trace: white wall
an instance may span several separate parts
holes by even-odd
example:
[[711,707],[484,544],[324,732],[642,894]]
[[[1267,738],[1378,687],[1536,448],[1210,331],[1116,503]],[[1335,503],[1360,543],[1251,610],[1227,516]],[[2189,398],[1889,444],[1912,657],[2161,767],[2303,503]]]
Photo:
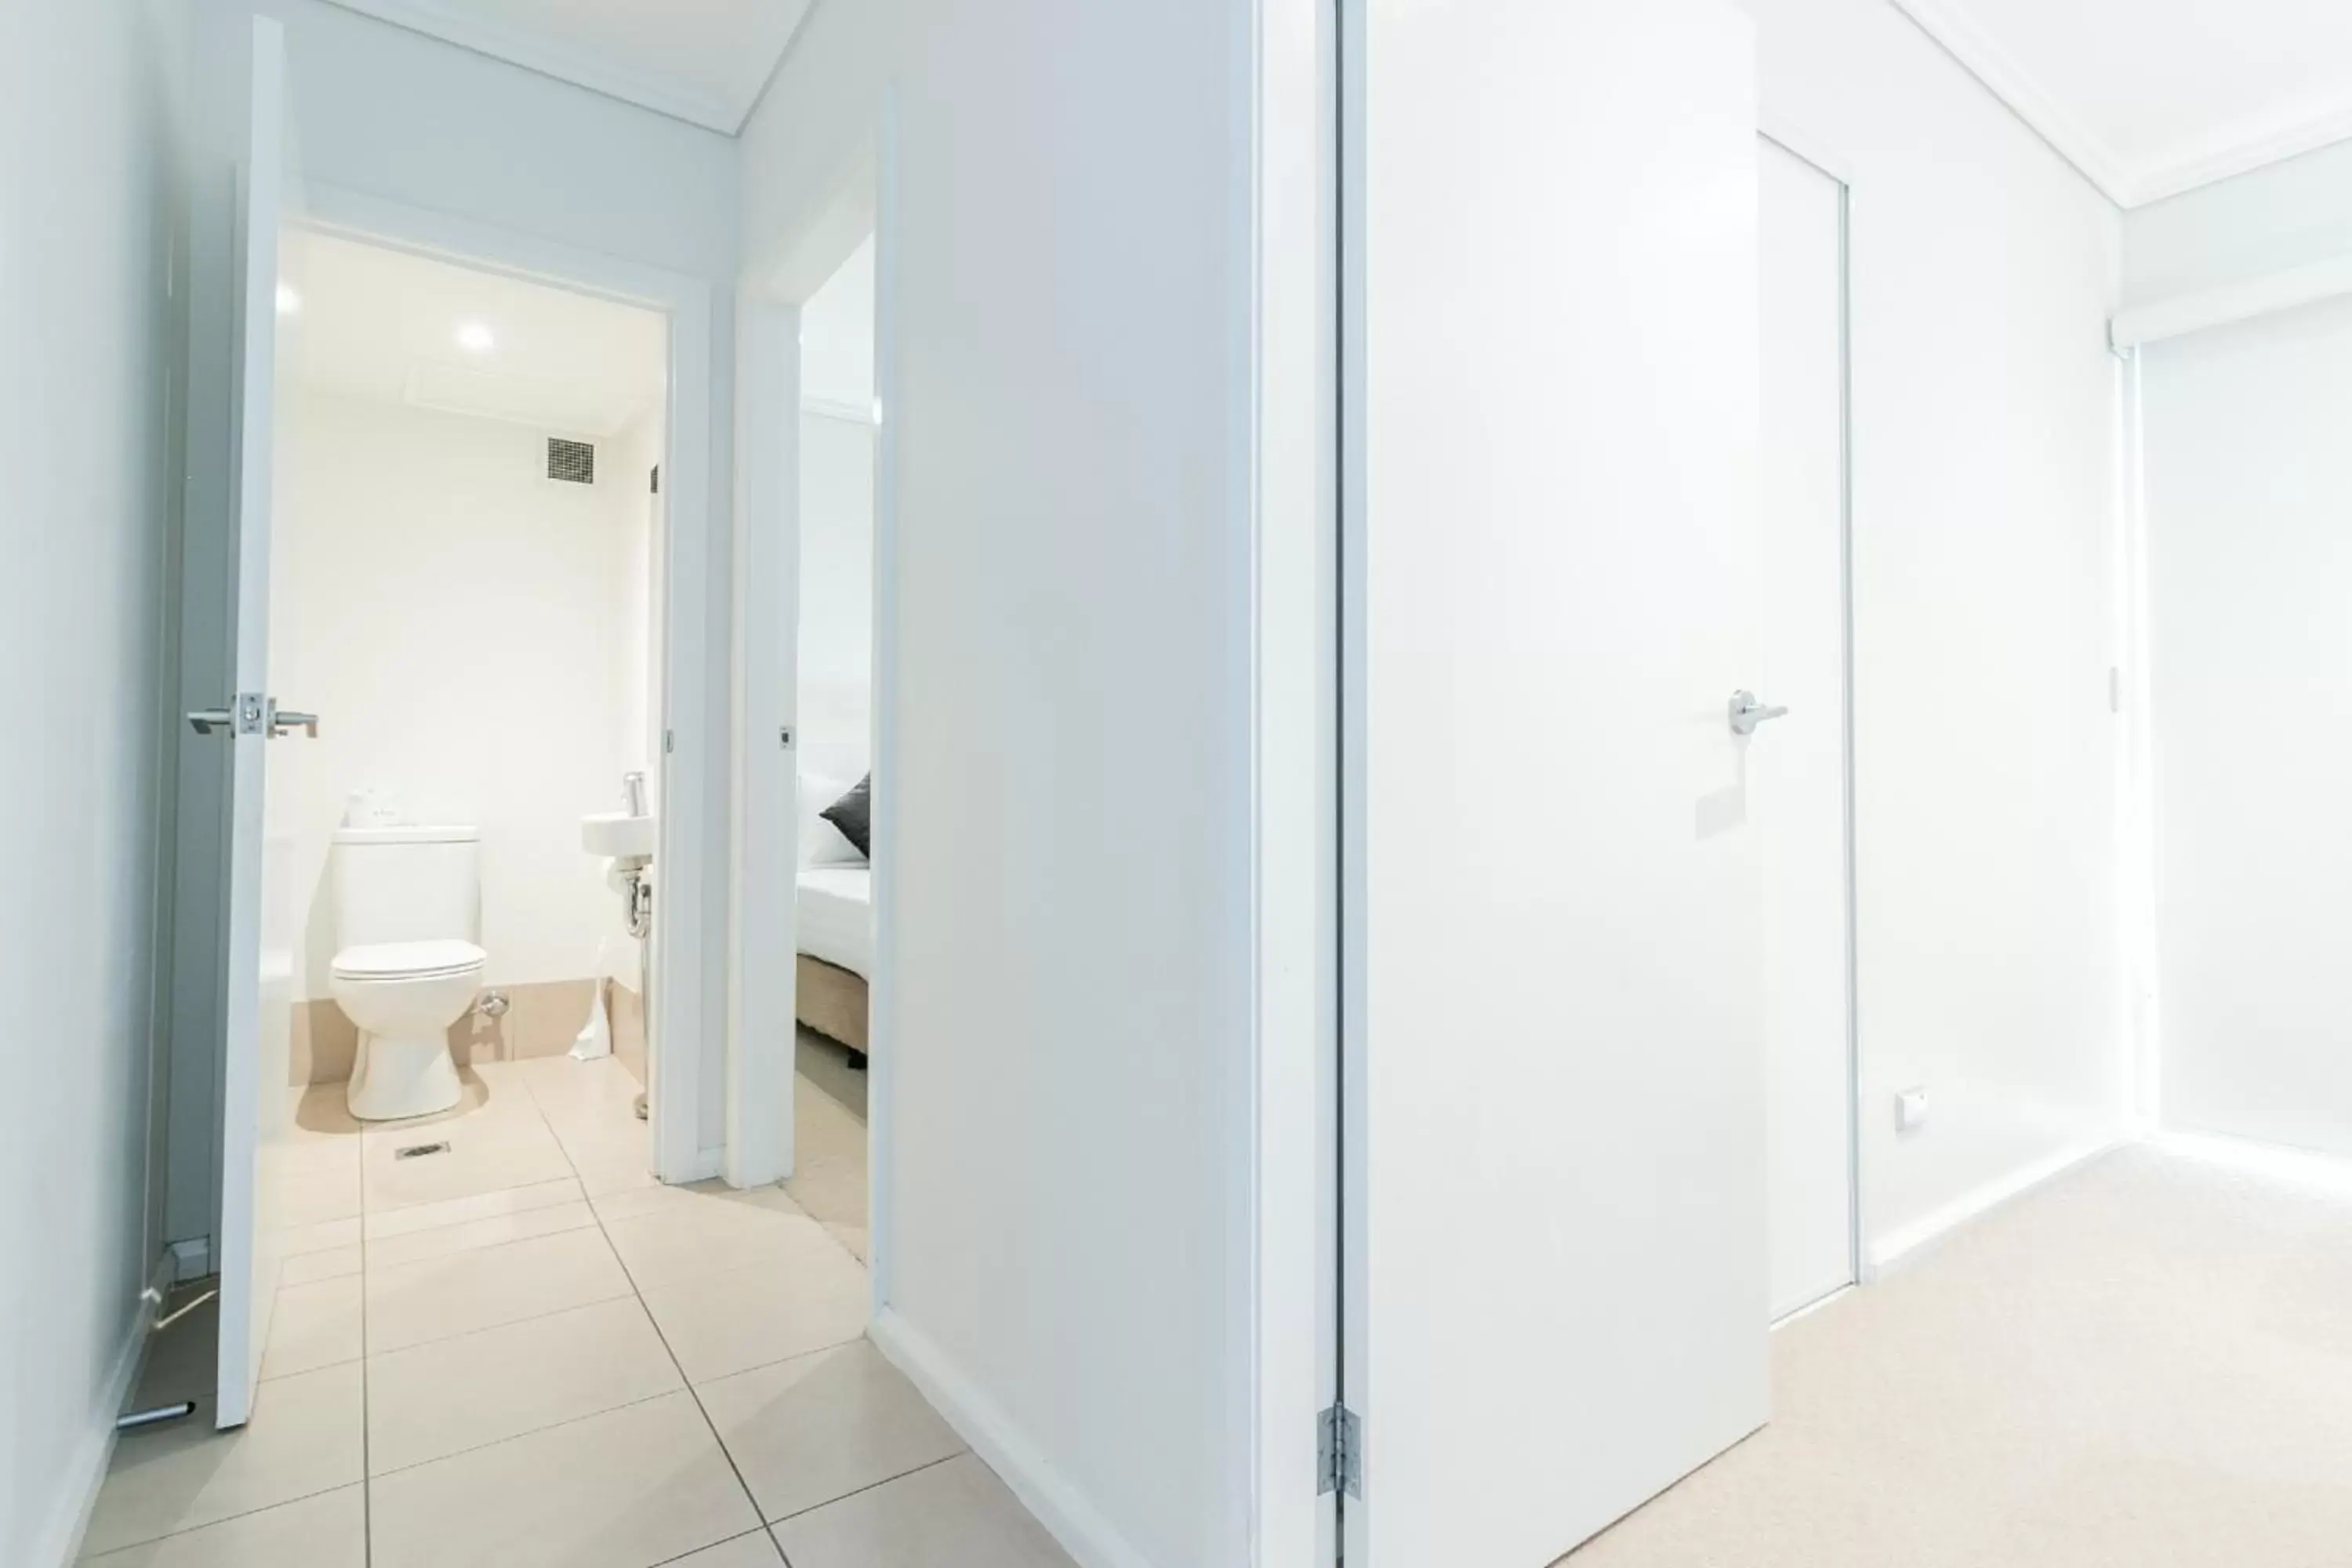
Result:
[[0,1126],[0,1562],[47,1568],[67,1560],[104,1465],[142,1320],[137,1301],[162,1239],[155,1188],[162,1079],[157,989],[159,866],[168,813],[160,780],[177,521],[175,416],[185,389],[179,355],[184,226],[185,15],[168,0],[82,0],[73,5],[9,5],[0,27],[0,470],[10,477],[0,515],[0,659],[13,674],[15,736],[0,775],[0,816],[16,827],[0,942],[0,984],[9,999],[5,1052],[13,1080]]
[[[2103,336],[2116,286],[2119,214],[1892,5],[1874,0],[1748,0],[1759,23],[1765,116],[1851,179],[1859,1005],[1865,1219],[1881,1249],[2042,1164],[2112,1135],[2125,1092],[2116,980],[2115,729],[2105,703],[2114,645],[2115,370]],[[1916,1137],[1894,1137],[1892,1096],[1915,1083],[1930,1089],[1935,1120]]]
[[870,768],[875,427],[870,423],[829,412],[807,411],[801,415],[799,696],[799,759],[809,772],[852,784]]
[[2305,264],[2352,256],[2352,142],[2344,142],[2138,208],[2124,215],[2124,305],[2137,306]]
[[2164,1124],[2352,1154],[2352,1052],[2347,1052],[2342,979],[2352,953],[2352,733],[2345,727],[2352,664],[2352,445],[2344,440],[2344,410],[2352,405],[2352,301],[2341,300],[2142,347],[2150,703],[2160,996],[2160,1098]]
[[486,984],[571,980],[599,974],[606,941],[623,934],[619,899],[604,885],[602,862],[580,849],[578,818],[618,807],[621,773],[642,763],[643,740],[627,723],[645,710],[642,610],[632,626],[620,617],[632,545],[643,552],[647,474],[601,442],[596,483],[582,487],[545,479],[545,433],[524,427],[305,390],[279,563],[273,671],[285,671],[284,700],[324,718],[296,776],[294,873],[306,931],[297,997],[327,998],[335,948],[330,844],[349,793],[361,787],[392,788],[415,820],[468,822],[480,828]]
[[[710,367],[711,474],[731,472],[737,143],[724,137],[316,0],[194,0],[196,151],[193,176],[187,567],[179,658],[182,707],[217,705],[225,687],[229,587],[228,480],[229,268],[234,165],[242,145],[251,16],[259,11],[284,21],[301,161],[310,180],[711,280],[717,351]],[[209,1236],[216,1211],[218,1110],[214,1089],[220,1023],[214,942],[221,904],[222,752],[181,749],[172,1037],[175,1068],[171,1122],[170,1234],[175,1238]],[[687,742],[721,743],[731,595],[727,576],[730,485],[713,484],[709,611],[696,628],[721,678],[705,713],[670,715]],[[708,770],[706,852],[719,864],[725,852],[726,768]],[[715,1018],[724,983],[724,943],[713,941],[703,956],[702,987]],[[725,1037],[714,1028],[703,1042],[705,1082],[721,1081]],[[719,1107],[705,1105],[704,1145],[718,1142]]]
[[884,980],[897,1024],[886,1194],[887,1305],[897,1353],[919,1364],[1088,1563],[1209,1564],[1246,1561],[1251,1000],[1249,281],[1251,8],[1239,3],[876,0],[817,7],[745,133],[746,253],[766,256],[818,216],[877,130],[886,81],[898,107],[882,289],[900,344],[884,416],[897,451],[898,772],[882,783],[895,803],[896,972]]

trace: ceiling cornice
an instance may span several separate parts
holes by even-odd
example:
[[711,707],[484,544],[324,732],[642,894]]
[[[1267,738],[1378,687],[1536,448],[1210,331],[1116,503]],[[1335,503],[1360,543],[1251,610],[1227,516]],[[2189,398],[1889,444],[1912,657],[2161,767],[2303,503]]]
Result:
[[2122,163],[2070,115],[1979,26],[1949,0],[1891,0],[1896,6],[2087,180],[2119,206],[2131,206],[2131,182]]
[[2217,137],[2198,152],[2140,170],[2132,184],[2130,206],[2149,204],[2352,138],[2352,104],[2347,104],[2251,135]]
[[1890,0],[1899,9],[2005,104],[2014,114],[2120,208],[2131,209],[2352,138],[2352,103],[2339,104],[2251,134],[2237,129],[2210,139],[2206,144],[2179,157],[2136,163],[2120,157],[2072,116],[1966,13],[1963,0]]
[[687,91],[649,74],[631,71],[529,34],[491,25],[454,12],[434,0],[331,0],[344,8],[731,137],[738,132],[751,105],[736,105]]

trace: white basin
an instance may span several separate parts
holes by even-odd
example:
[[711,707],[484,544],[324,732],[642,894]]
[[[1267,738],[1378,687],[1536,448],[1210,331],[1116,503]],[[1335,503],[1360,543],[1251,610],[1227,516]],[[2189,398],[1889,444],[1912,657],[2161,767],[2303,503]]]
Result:
[[652,816],[636,816],[623,811],[591,815],[581,818],[581,840],[583,847],[591,854],[624,861],[649,862],[657,847],[657,818]]

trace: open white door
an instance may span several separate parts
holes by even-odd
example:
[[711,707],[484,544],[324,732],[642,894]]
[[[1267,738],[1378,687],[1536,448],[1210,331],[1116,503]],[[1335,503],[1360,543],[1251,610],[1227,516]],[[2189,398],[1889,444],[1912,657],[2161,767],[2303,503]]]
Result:
[[1752,28],[1728,0],[1354,0],[1348,45],[1347,709],[1345,1404],[1359,1420],[1359,1492],[1343,1504],[1349,1568],[1540,1568],[1761,1425],[1768,1412],[1759,851],[1746,816],[1746,747],[1728,717],[1735,689],[1759,688],[1757,178]]
[[225,1003],[217,1426],[238,1426],[248,1417],[278,1283],[275,1169],[290,1120],[289,1031],[297,916],[281,812],[288,792],[270,782],[294,748],[274,743],[279,735],[315,733],[315,718],[280,709],[271,692],[269,657],[272,504],[290,398],[291,323],[299,289],[289,277],[299,183],[292,152],[283,31],[273,18],[254,19],[250,144],[240,179],[237,273],[234,512],[237,531],[233,689],[221,709],[189,715],[195,727],[233,746],[223,989]]

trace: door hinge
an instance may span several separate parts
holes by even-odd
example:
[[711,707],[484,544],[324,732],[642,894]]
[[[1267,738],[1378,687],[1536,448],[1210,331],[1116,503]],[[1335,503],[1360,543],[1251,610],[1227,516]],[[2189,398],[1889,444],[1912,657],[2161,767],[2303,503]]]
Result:
[[1318,1414],[1318,1496],[1339,1491],[1353,1499],[1361,1499],[1361,1424],[1359,1416],[1343,1405],[1335,1405]]

